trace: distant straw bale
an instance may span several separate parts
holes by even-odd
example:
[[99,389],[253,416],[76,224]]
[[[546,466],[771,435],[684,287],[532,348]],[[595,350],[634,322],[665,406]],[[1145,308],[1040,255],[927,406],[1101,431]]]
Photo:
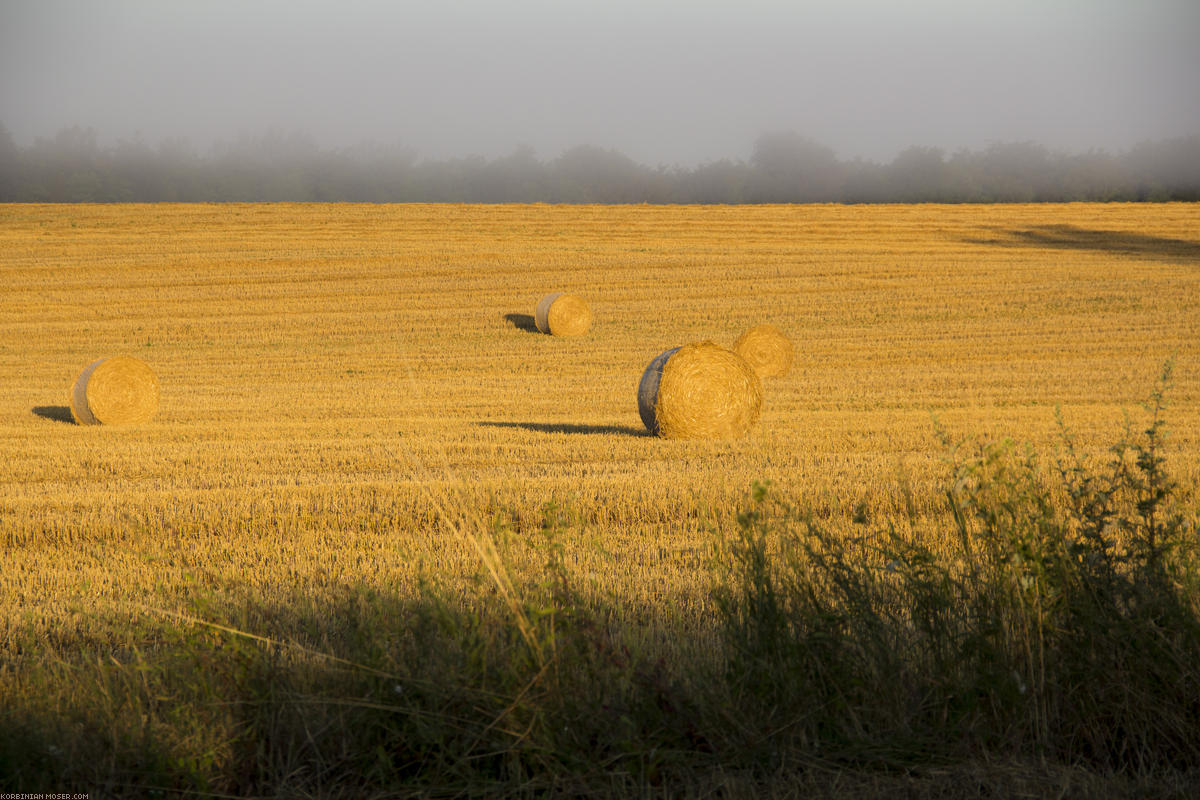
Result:
[[138,359],[126,356],[116,356],[101,359],[89,365],[78,377],[71,392],[69,405],[73,418],[80,425],[116,425],[140,423],[149,419],[156,413],[159,403],[159,382],[150,367]]
[[793,346],[791,341],[777,328],[769,324],[762,324],[745,331],[735,342],[732,349],[744,358],[761,378],[779,377],[787,374],[791,367],[793,358]]
[[741,356],[710,341],[703,341],[664,351],[650,363],[643,374],[638,391],[639,413],[649,432],[667,438],[735,438],[745,435],[760,417],[763,395],[761,379]]
[[538,304],[535,311],[535,323],[539,331],[557,336],[577,336],[588,332],[593,320],[593,314],[587,303],[578,296],[562,293],[552,293],[544,297]]

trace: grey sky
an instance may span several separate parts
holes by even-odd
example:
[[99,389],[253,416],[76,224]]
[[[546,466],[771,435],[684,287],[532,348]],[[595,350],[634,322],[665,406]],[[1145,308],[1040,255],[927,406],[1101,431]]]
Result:
[[274,131],[304,131],[326,148],[369,140],[408,145],[425,159],[476,154],[495,157],[527,144],[546,159],[577,143],[616,148],[642,163],[693,164],[722,157],[744,158],[763,131],[794,130],[832,147],[840,156],[887,160],[909,144],[976,149],[995,141],[1034,140],[1062,150],[1121,149],[1145,140],[1200,132],[1200,3],[1196,0],[831,0],[818,2],[677,0],[384,2],[380,0],[0,0],[0,121],[21,145],[74,124],[95,127],[102,143],[138,136],[149,144],[184,136],[202,149],[219,140]]

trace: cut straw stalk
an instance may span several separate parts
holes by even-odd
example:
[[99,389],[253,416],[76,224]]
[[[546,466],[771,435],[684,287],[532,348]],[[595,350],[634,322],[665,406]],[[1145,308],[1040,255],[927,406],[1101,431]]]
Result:
[[73,417],[79,425],[116,425],[140,423],[149,419],[156,413],[159,403],[159,382],[150,367],[138,359],[126,356],[116,356],[98,360],[84,369],[77,379],[71,392],[69,405]]
[[539,331],[557,336],[577,336],[588,332],[593,320],[593,314],[587,303],[577,296],[560,292],[546,295],[538,304],[535,310],[535,323]]
[[667,438],[735,438],[745,435],[759,419],[763,396],[761,380],[741,356],[710,341],[703,341],[664,351],[651,362],[644,372],[638,390],[639,413],[649,432]]

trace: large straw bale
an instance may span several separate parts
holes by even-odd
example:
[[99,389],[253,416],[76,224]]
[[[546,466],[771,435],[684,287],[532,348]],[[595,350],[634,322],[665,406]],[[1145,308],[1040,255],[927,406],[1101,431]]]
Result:
[[643,374],[638,391],[639,413],[649,432],[667,438],[735,438],[745,435],[757,421],[761,412],[763,393],[760,378],[741,356],[710,341],[703,341],[664,351],[650,363]]
[[71,392],[69,406],[75,421],[82,425],[115,425],[139,423],[148,420],[156,413],[159,403],[159,382],[150,367],[138,359],[126,356],[116,356],[101,359],[89,365],[78,377]]
[[761,378],[784,376],[791,368],[793,357],[793,346],[790,340],[777,328],[769,324],[762,324],[746,330],[734,344],[732,349],[744,358]]
[[535,311],[535,323],[539,331],[557,336],[578,336],[587,332],[593,322],[593,314],[587,303],[578,296],[559,292],[546,295],[538,304]]

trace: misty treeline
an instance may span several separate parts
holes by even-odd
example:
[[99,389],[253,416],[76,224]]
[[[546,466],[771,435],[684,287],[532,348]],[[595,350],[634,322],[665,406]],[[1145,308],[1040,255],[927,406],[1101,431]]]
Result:
[[429,202],[669,203],[932,202],[1143,201],[1200,200],[1200,135],[1143,143],[1118,154],[1095,150],[1079,154],[1057,152],[1032,142],[998,143],[981,150],[949,153],[934,147],[910,147],[887,163],[838,159],[831,148],[792,132],[764,134],[755,143],[749,160],[723,159],[692,167],[643,165],[614,150],[585,145],[573,147],[552,160],[539,160],[528,146],[494,159],[476,156],[441,160],[418,160],[416,152],[401,145],[366,144],[344,149],[323,149],[306,135],[273,133],[217,144],[203,154],[185,140],[165,141],[154,147],[138,139],[101,147],[92,128],[73,127],[20,148],[0,125],[0,202],[300,201]]

